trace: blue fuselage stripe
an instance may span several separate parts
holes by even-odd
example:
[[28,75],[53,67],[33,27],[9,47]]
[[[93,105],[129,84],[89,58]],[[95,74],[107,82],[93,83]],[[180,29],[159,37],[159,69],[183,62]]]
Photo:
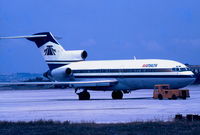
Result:
[[94,75],[80,76],[74,75],[75,78],[194,78],[194,76],[190,75],[98,75],[92,76]]
[[59,62],[57,63],[64,62],[78,62],[82,60],[46,60],[46,62],[51,62],[49,63],[54,62]]

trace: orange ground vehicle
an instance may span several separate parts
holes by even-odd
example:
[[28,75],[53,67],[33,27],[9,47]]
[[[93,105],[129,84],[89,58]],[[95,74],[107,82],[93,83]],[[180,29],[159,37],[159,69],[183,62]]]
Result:
[[170,85],[166,84],[158,84],[160,85],[155,85],[154,87],[153,98],[156,99],[162,100],[164,98],[172,99],[176,100],[178,98],[187,99],[185,98],[190,97],[189,92],[189,90],[187,89],[170,89]]

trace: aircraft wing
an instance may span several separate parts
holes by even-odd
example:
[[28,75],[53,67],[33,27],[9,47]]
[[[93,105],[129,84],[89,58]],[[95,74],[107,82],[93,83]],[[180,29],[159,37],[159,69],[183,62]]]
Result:
[[75,81],[59,82],[0,82],[0,85],[6,86],[9,85],[7,86],[18,85],[69,85],[69,87],[98,87],[102,86],[103,87],[107,86],[111,86],[115,85],[118,81],[116,79],[112,79],[110,80],[93,80],[89,81],[91,80],[87,81]]

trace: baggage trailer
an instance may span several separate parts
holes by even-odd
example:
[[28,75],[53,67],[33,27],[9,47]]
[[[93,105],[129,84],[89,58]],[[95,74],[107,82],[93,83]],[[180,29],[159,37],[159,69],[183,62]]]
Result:
[[189,92],[189,90],[187,89],[170,89],[170,85],[166,84],[158,84],[160,85],[155,85],[154,87],[153,98],[156,99],[162,100],[162,99],[166,98],[176,100],[178,98],[187,99],[185,98],[190,97]]

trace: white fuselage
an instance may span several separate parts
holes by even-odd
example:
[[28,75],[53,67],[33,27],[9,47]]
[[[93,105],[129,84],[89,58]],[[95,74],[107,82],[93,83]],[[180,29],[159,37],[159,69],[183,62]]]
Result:
[[[190,84],[195,80],[194,75],[185,65],[178,62],[169,60],[149,59],[143,60],[118,60],[96,61],[84,61],[71,63],[65,66],[52,70],[52,75],[56,81],[76,80],[74,81],[94,80],[116,79],[119,82],[111,87],[92,87],[87,89],[96,90],[125,90],[148,89],[152,89],[155,84],[170,84],[171,88],[181,88],[186,86]],[[69,76],[65,75],[65,73],[60,73],[64,70],[62,69],[66,69],[69,68],[72,70],[72,74]]]

